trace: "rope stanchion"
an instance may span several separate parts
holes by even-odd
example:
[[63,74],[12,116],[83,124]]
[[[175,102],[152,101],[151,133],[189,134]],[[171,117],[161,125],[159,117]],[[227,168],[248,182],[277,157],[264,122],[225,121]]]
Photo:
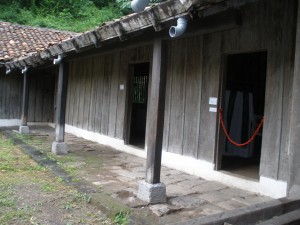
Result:
[[258,133],[262,126],[264,122],[264,118],[263,116],[260,123],[253,134],[248,141],[247,141],[243,143],[238,143],[231,139],[227,130],[225,126],[222,113],[223,111],[220,107],[218,110],[221,126],[225,135],[230,143],[238,147],[242,147],[246,146],[251,143],[254,139],[255,137]]

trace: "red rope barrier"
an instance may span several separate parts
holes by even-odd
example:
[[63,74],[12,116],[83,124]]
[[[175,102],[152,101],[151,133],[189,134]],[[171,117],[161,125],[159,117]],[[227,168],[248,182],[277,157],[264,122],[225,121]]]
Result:
[[223,119],[222,112],[223,110],[220,108],[218,111],[220,119],[220,121],[223,131],[225,134],[229,142],[234,145],[238,147],[243,147],[251,143],[261,128],[263,124],[264,120],[264,118],[263,116],[260,123],[253,134],[248,141],[247,141],[243,143],[238,143],[232,140],[229,135],[227,130],[226,129]]

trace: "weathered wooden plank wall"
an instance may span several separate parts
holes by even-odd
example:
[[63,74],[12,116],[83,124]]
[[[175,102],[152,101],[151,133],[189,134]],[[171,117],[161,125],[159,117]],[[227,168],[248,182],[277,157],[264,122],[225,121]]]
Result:
[[164,138],[164,149],[170,152],[200,158],[213,163],[215,155],[215,144],[217,121],[217,114],[209,112],[209,97],[218,97],[222,62],[222,56],[226,54],[259,51],[267,51],[268,55],[265,103],[265,120],[263,136],[261,167],[260,173],[264,176],[285,180],[286,175],[288,143],[287,135],[289,122],[290,92],[293,64],[294,12],[296,1],[266,0],[241,8],[241,13],[243,20],[243,25],[236,29],[184,38],[169,42],[169,58],[165,115]]
[[[293,67],[293,49],[294,15],[291,15],[297,1],[266,0],[240,8],[243,24],[240,28],[206,34],[199,34],[175,40],[169,41],[167,84],[165,112],[163,148],[167,151],[205,160],[214,163],[217,127],[217,114],[209,111],[209,97],[219,97],[220,77],[222,70],[223,56],[227,54],[258,51],[267,51],[268,55],[267,72],[267,82],[265,100],[265,122],[264,126],[261,167],[261,175],[284,180],[286,176],[284,170],[287,166],[288,136],[284,133],[288,131],[289,124],[290,90]],[[145,46],[92,57],[71,62],[67,104],[67,124],[124,140],[126,125],[128,68],[131,63],[151,62],[152,46]],[[120,85],[124,85],[124,90],[120,90]]]
[[22,87],[22,82],[21,75],[16,73],[13,73],[9,75],[5,75],[5,69],[4,69],[0,71],[0,119],[20,119],[21,113],[20,109],[21,111],[20,105],[21,107]]
[[[49,69],[43,70],[29,71],[29,101],[28,122],[53,122],[54,106],[54,79],[55,69]],[[20,71],[16,71],[9,75],[4,75],[4,70],[0,77],[0,119],[20,119],[21,115],[22,95],[22,85],[23,81],[22,76],[23,76]]]
[[266,119],[263,135],[263,147],[261,166],[261,174],[277,179],[286,180],[288,176],[288,141],[289,123],[290,119],[289,115],[291,107],[291,83],[293,75],[295,25],[297,1],[294,0],[290,1],[267,1],[263,6],[268,9],[266,14],[261,14],[268,18],[263,21],[265,32],[263,39],[263,44],[262,48],[268,49],[268,63],[267,74],[266,101],[265,113]]
[[[150,62],[152,53],[152,46],[144,46],[118,52],[108,53],[70,62],[70,71],[68,89],[66,121],[67,124],[83,129],[95,132],[112,137],[124,139],[124,126],[126,110],[126,96],[129,64],[144,62]],[[124,85],[124,90],[120,90],[120,85]]]
[[43,70],[29,71],[29,95],[28,122],[54,122],[54,109],[55,87],[55,75],[57,72],[57,67],[47,69]]
[[197,158],[198,140],[200,129],[200,113],[201,85],[202,79],[200,71],[202,62],[202,36],[189,37],[190,38],[173,41],[169,43],[167,82],[165,110],[164,135],[163,146],[164,149],[171,152],[191,156]]

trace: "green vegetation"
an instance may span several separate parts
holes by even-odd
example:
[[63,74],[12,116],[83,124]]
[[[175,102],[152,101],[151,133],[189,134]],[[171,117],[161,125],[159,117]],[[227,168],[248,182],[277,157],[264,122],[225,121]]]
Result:
[[128,223],[129,214],[130,214],[129,212],[125,212],[121,211],[122,212],[118,212],[115,216],[113,222],[118,225],[127,225]]
[[[0,20],[10,22],[26,25],[51,28],[61,30],[65,30],[77,32],[83,32],[94,28],[108,21],[115,19],[132,12],[130,5],[131,0],[54,0],[0,0]],[[151,3],[157,3],[165,0],[151,0]]]
[[51,28],[62,30],[66,30],[78,32],[83,32],[100,25],[104,22],[123,16],[124,11],[120,9],[113,0],[96,0],[92,1],[86,0],[59,0],[61,1],[53,0],[0,0],[0,20],[10,22],[26,25]]
[[[91,196],[86,193],[81,193],[71,187],[66,185],[61,177],[55,177],[44,167],[40,166],[24,153],[17,147],[13,145],[13,141],[7,139],[0,133],[0,224],[48,224],[50,221],[54,224],[103,224],[110,225],[114,223],[95,207],[90,204]],[[22,137],[22,141],[40,146],[39,141],[28,135]],[[66,161],[70,163],[75,161],[74,157],[67,157],[60,162]]]

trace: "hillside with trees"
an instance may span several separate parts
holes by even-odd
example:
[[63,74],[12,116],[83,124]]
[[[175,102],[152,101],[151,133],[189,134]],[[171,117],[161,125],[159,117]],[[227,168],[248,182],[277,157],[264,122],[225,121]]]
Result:
[[16,23],[26,25],[42,27],[79,32],[83,32],[93,28],[102,24],[103,22],[118,18],[130,12],[128,7],[130,2],[123,0],[45,0],[0,0],[0,20],[3,21]]

